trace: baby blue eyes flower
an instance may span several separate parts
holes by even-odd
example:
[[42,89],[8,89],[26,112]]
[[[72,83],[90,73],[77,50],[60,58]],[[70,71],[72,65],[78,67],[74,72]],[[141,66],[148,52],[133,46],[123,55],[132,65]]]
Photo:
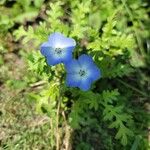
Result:
[[66,84],[71,87],[79,87],[81,90],[86,91],[90,89],[92,82],[100,78],[101,74],[99,69],[94,63],[91,57],[87,55],[83,54],[78,59],[78,60],[73,59],[73,60],[65,65],[67,71]]
[[86,91],[90,89],[92,82],[93,82],[101,77],[101,74],[99,69],[94,63],[91,57],[87,55],[82,55],[76,60],[72,58],[72,53],[76,45],[76,43],[74,39],[65,37],[65,36],[60,33],[56,32],[54,33],[53,33],[49,36],[48,41],[42,44],[40,50],[42,54],[43,55],[44,55],[49,65],[55,65],[60,63],[64,63],[66,68],[67,72],[66,82],[68,86],[73,87],[79,87],[81,90]]
[[72,53],[76,44],[75,40],[71,38],[68,38],[61,34],[61,33],[56,32],[52,34],[51,34],[48,39],[48,41],[42,44],[41,47],[41,51],[42,55],[44,55],[46,57],[47,61],[48,64],[51,65],[55,65],[63,62],[65,63],[69,62],[72,58]]

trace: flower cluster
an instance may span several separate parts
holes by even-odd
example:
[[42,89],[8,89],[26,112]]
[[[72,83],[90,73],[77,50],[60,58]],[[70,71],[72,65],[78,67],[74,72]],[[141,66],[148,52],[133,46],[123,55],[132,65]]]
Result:
[[86,91],[90,89],[92,82],[100,78],[101,74],[99,69],[94,63],[92,59],[93,58],[89,56],[84,54],[80,56],[77,60],[75,59],[73,59],[72,54],[76,44],[75,40],[71,38],[68,38],[61,34],[62,33],[55,32],[49,36],[48,41],[42,44],[40,50],[41,48],[41,52],[43,56],[44,55],[49,65],[55,65],[60,63],[64,63],[67,71],[66,80],[66,84],[70,87],[79,87],[81,90]]

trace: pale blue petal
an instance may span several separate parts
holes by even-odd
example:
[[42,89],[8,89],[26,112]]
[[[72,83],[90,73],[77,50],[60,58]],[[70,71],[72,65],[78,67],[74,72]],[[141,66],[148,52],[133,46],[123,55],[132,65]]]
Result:
[[66,78],[66,82],[67,86],[72,87],[78,87],[81,81],[76,74],[67,74]]
[[92,80],[93,81],[97,80],[101,77],[101,73],[99,68],[96,66],[94,65],[90,67],[89,70],[90,74],[89,75]]
[[87,68],[88,70],[88,67],[92,66],[94,63],[92,57],[84,54],[80,56],[78,60],[82,68]]
[[65,64],[65,66],[67,73],[73,73],[71,74],[76,73],[79,71],[80,67],[80,66],[77,60],[71,60],[71,61]]
[[70,51],[73,52],[74,48],[74,46],[70,47],[72,46],[64,48],[66,51]]
[[85,78],[87,79],[82,79],[79,86],[78,86],[81,90],[86,91],[90,89],[91,85],[92,82],[90,78]]
[[65,39],[61,42],[63,42],[62,46],[65,48],[70,48],[72,51],[76,45],[76,43],[74,39],[70,38],[63,38]]
[[57,44],[61,43],[63,41],[64,37],[61,33],[55,32],[51,34],[48,39],[49,44],[53,47],[57,47]]
[[66,64],[66,63],[70,63],[71,60],[72,62],[72,52],[70,51],[64,50],[64,52],[62,58],[62,62]]
[[46,62],[49,62],[47,63],[52,65],[56,64],[61,63],[61,62],[66,64],[67,63],[71,61],[72,61],[72,52],[70,51],[63,50],[62,54],[60,55],[58,54],[53,50],[49,52],[47,56],[46,54],[47,59],[50,59]]
[[61,61],[61,60],[57,58],[53,55],[47,57],[46,58],[48,65],[55,65],[62,62]]
[[65,37],[63,34],[56,32],[50,35],[48,40],[51,46],[55,48],[64,48],[71,47],[73,49],[75,47],[76,43],[74,39]]
[[49,46],[51,45],[47,42],[46,42],[42,44],[40,48],[40,51],[42,55],[47,56],[51,55],[52,50],[53,51],[52,47]]

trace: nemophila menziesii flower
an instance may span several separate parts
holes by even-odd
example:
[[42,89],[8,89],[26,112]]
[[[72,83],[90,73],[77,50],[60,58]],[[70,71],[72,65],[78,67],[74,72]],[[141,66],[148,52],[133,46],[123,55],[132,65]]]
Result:
[[67,72],[66,80],[66,84],[71,87],[79,87],[81,90],[86,91],[90,89],[92,82],[100,78],[101,74],[99,69],[94,63],[94,62],[90,56],[83,54],[76,60],[74,59],[65,65]]
[[49,36],[48,41],[42,44],[41,47],[41,51],[42,55],[44,55],[46,57],[47,61],[48,64],[51,65],[55,65],[59,63],[65,63],[71,60],[72,58],[72,53],[74,48],[76,44],[76,43],[74,39],[65,37],[63,34],[56,32],[54,33],[53,33]]

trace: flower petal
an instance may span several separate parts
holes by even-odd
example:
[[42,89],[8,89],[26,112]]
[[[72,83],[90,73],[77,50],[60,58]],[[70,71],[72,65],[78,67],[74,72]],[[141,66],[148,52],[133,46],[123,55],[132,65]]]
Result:
[[61,63],[61,59],[56,58],[54,55],[53,55],[46,57],[46,58],[48,65],[55,65],[59,63]]
[[97,80],[101,77],[101,73],[99,68],[95,65],[94,65],[90,67],[89,68],[89,75],[92,80],[93,81]]
[[82,79],[80,84],[79,87],[81,90],[86,91],[90,89],[91,85],[92,82],[90,78],[84,78],[86,79]]
[[94,64],[92,57],[84,54],[80,56],[78,60],[82,68],[87,68]]
[[78,72],[80,68],[80,66],[77,60],[71,60],[71,61],[65,64],[65,67],[67,71],[67,73],[69,73],[73,74]]
[[67,47],[71,49],[72,51],[76,45],[76,43],[74,39],[70,38],[64,38],[62,46],[65,48],[67,48]]
[[74,39],[65,37],[64,35],[58,32],[56,32],[50,35],[48,40],[51,46],[55,48],[62,48],[71,47],[73,49],[75,47],[76,43]]
[[50,54],[53,49],[51,48],[49,43],[47,42],[46,42],[42,44],[40,48],[40,51],[42,55],[46,56],[50,55]]
[[67,74],[66,78],[66,82],[67,86],[72,87],[78,87],[81,81],[80,80],[76,74]]
[[61,59],[63,63],[67,63],[72,60],[72,52],[70,51],[64,50],[63,55],[62,54]]
[[63,50],[61,55],[57,54],[52,48],[52,50],[47,53],[46,52],[46,57],[48,60],[47,61],[49,65],[53,65],[63,62],[61,63],[66,63],[72,60],[72,52],[71,51]]

